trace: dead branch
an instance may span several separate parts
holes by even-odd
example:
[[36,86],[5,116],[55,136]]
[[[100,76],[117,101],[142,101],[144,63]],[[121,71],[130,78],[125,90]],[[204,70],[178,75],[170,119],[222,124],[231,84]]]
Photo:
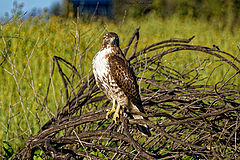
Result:
[[[65,87],[66,103],[58,113],[42,127],[38,134],[29,138],[21,152],[15,155],[17,159],[32,159],[35,149],[42,149],[44,158],[51,157],[55,159],[78,159],[83,156],[92,159],[167,159],[190,157],[210,159],[214,158],[233,159],[240,156],[240,119],[239,115],[240,107],[240,86],[239,82],[240,70],[240,60],[231,54],[219,49],[196,45],[189,44],[195,36],[188,39],[172,39],[153,44],[137,52],[136,53],[139,37],[139,28],[137,28],[124,51],[126,56],[129,49],[135,38],[135,40],[131,55],[128,58],[138,75],[138,79],[141,83],[141,97],[147,114],[138,113],[150,120],[135,120],[125,116],[121,117],[118,124],[112,124],[111,119],[105,120],[106,110],[112,105],[96,86],[93,75],[83,78],[79,75],[77,70],[73,65],[62,58],[58,57],[54,57],[53,61],[57,66]],[[208,82],[212,73],[207,77],[201,77],[201,73],[208,65],[209,59],[202,60],[199,64],[192,68],[186,68],[182,71],[167,65],[162,62],[162,58],[170,54],[178,53],[181,51],[194,51],[193,54],[204,53],[216,58],[221,62],[228,65],[232,68],[234,73],[226,80],[214,85],[209,85]],[[64,73],[62,69],[62,65],[67,66],[78,79],[81,83],[77,91],[73,90],[73,80]],[[136,123],[147,124],[151,129],[152,137],[144,137],[137,131]],[[46,100],[43,105],[48,105]],[[49,84],[46,99],[47,97],[50,85]],[[217,67],[215,67],[212,72],[214,72]]]

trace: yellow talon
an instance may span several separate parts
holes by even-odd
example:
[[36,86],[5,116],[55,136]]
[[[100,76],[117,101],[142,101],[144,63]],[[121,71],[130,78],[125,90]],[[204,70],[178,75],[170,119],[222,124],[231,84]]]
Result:
[[124,114],[123,113],[123,110],[120,110],[120,115]]
[[113,118],[113,122],[114,120],[115,124],[117,124],[117,120],[119,117],[119,112],[122,116],[123,112],[121,109],[120,111],[121,107],[119,103],[118,102],[117,108],[115,108],[116,102],[113,98],[113,105],[111,110],[107,109],[106,119],[108,119],[108,116],[113,113],[114,113]]
[[113,113],[115,112],[115,106],[116,102],[114,98],[113,100],[113,105],[111,110],[107,109],[106,119],[108,119],[108,116]]
[[116,125],[117,121],[117,118],[119,118],[120,104],[118,103],[116,110],[113,116],[113,120],[115,123]]

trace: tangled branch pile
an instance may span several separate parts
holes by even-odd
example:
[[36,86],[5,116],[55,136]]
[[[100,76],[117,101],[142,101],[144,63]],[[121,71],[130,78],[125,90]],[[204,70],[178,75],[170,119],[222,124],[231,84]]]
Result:
[[[135,72],[138,76],[138,80],[141,88],[141,97],[147,114],[137,113],[149,118],[149,120],[135,120],[128,117],[122,116],[117,124],[112,123],[111,119],[105,120],[106,109],[111,108],[111,104],[96,86],[92,75],[87,78],[80,77],[75,67],[60,57],[54,57],[54,63],[56,63],[64,84],[66,92],[66,105],[59,111],[57,115],[44,125],[37,135],[30,137],[26,143],[22,151],[16,155],[16,158],[23,159],[29,159],[33,157],[37,149],[42,151],[42,157],[51,157],[55,159],[77,159],[84,157],[91,159],[155,159],[186,158],[190,157],[198,159],[211,159],[214,157],[219,159],[240,157],[240,96],[239,83],[240,69],[238,68],[240,61],[230,54],[219,49],[218,47],[210,48],[203,46],[193,45],[189,43],[194,37],[186,40],[173,39],[156,43],[136,52],[139,38],[139,29],[136,30],[124,51],[124,55],[128,53],[130,47],[132,47],[132,52],[128,58],[134,68]],[[171,53],[178,53],[178,51],[190,51],[196,53],[205,53],[215,57],[223,63],[227,63],[236,72],[229,78],[214,85],[201,84],[201,76],[199,72],[205,69],[207,60],[202,60],[198,66],[187,70],[187,72],[181,72],[164,64],[161,59]],[[151,128],[152,137],[145,137],[137,130],[136,124],[140,122],[146,124]],[[65,73],[61,70],[60,62],[72,69],[71,77],[67,77]],[[76,93],[72,83],[71,78],[76,80],[77,76],[79,84]]]

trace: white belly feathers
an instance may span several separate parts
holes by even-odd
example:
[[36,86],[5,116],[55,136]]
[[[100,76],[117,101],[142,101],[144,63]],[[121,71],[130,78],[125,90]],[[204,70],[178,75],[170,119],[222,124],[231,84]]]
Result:
[[105,58],[108,54],[112,52],[111,48],[108,48],[98,52],[94,58],[92,64],[93,62],[93,72],[96,80],[97,79],[98,79],[97,82],[98,87],[103,89],[103,90],[108,97],[112,99],[114,98],[109,96],[112,94],[107,93],[110,91],[109,84],[113,81],[110,75],[110,70],[108,62],[108,59]]
[[109,48],[108,48],[98,52],[94,58],[92,64],[93,62],[93,71],[96,81],[97,84],[100,89],[103,90],[103,91],[109,99],[113,100],[114,99],[119,103],[124,106],[128,104],[128,99],[127,97],[122,90],[122,89],[119,88],[115,81],[112,77],[110,72],[110,68],[109,63],[107,58],[106,58],[109,53],[112,53],[111,47]]

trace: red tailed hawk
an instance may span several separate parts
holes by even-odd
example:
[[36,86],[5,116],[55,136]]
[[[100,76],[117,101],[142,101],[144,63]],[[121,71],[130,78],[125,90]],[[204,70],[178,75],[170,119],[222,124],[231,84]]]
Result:
[[[119,39],[117,34],[112,32],[108,32],[103,36],[102,45],[100,50],[95,56],[92,62],[93,67],[93,71],[95,78],[97,86],[101,89],[112,102],[113,104],[112,109],[107,111],[106,117],[107,119],[110,114],[114,113],[113,118],[113,122],[114,120],[116,124],[117,119],[124,109],[131,111],[136,111],[145,113],[143,108],[139,92],[139,88],[136,79],[136,77],[130,65],[123,54],[119,46]],[[138,124],[137,126],[140,131],[146,135],[151,136],[150,132],[147,125]],[[135,119],[144,119],[142,116],[135,114],[131,116]],[[117,102],[117,107],[115,106]]]

